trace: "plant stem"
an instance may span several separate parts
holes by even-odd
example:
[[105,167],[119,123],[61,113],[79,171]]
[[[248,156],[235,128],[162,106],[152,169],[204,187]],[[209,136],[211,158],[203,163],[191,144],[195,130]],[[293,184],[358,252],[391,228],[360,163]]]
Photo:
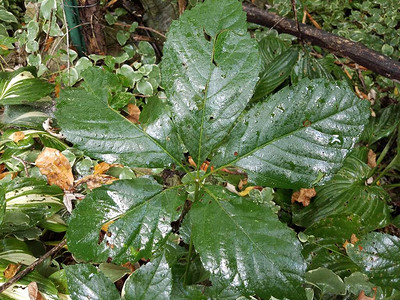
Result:
[[393,159],[379,175],[374,181],[372,184],[373,185],[377,183],[393,166],[394,165],[397,163],[398,157],[398,153]]
[[389,150],[392,143],[394,139],[396,133],[396,129],[391,136],[388,142],[383,150],[380,155],[376,163],[377,166],[372,169],[369,173],[367,177],[368,178],[369,178],[375,174],[378,168],[378,167],[381,163]]

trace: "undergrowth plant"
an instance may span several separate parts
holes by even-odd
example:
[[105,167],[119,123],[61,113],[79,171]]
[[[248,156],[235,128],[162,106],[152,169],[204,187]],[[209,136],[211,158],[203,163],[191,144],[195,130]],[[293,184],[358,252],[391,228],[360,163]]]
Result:
[[[293,189],[322,185],[332,179],[356,144],[369,118],[369,103],[357,98],[345,83],[319,79],[303,79],[293,86],[284,88],[265,99],[252,99],[260,70],[260,58],[256,43],[247,32],[246,16],[237,1],[208,0],[183,14],[179,21],[174,21],[168,33],[161,65],[162,84],[167,99],[151,98],[143,109],[139,124],[132,123],[109,105],[113,90],[108,74],[97,67],[89,67],[82,73],[86,83],[80,88],[64,89],[57,101],[56,119],[68,141],[89,156],[110,163],[120,163],[129,167],[165,169],[162,176],[146,176],[120,181],[93,190],[74,209],[68,225],[67,236],[68,248],[77,260],[92,263],[132,264],[141,260],[151,260],[126,279],[121,295],[122,299],[233,298],[255,295],[267,300],[272,296],[281,299],[306,299],[304,284],[307,264],[302,255],[302,247],[293,230],[280,220],[271,204],[224,187],[230,184],[226,171],[238,174],[246,173],[250,190],[256,186]],[[110,281],[89,263],[66,267],[68,288],[72,298],[96,292],[98,297],[117,299],[119,295]],[[313,273],[306,280],[313,282]]]

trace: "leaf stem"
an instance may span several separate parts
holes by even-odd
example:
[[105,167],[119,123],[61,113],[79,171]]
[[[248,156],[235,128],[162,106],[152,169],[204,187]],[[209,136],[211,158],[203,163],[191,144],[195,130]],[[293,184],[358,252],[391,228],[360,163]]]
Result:
[[385,157],[388,152],[393,141],[395,136],[396,131],[394,131],[385,147],[381,153],[376,163],[376,167],[373,168],[369,173],[367,177],[368,178],[369,178],[375,174],[378,169],[378,167],[381,163]]
[[374,181],[372,184],[372,185],[376,185],[379,180],[396,164],[398,159],[398,153],[393,159],[379,175]]

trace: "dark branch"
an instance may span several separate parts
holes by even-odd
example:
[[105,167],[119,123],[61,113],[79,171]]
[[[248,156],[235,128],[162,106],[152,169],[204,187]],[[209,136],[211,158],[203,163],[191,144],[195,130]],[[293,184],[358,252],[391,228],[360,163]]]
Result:
[[[347,39],[307,25],[300,24],[301,33],[301,37],[303,41],[322,47],[329,51],[341,56],[349,58],[368,69],[388,78],[393,80],[400,81],[400,62],[392,59],[365,46],[360,43],[354,42]],[[299,32],[296,26],[296,22],[292,20],[264,11],[249,4],[243,4],[243,8],[247,15],[248,21],[257,24],[268,27],[272,27],[282,33],[287,33],[299,37]]]

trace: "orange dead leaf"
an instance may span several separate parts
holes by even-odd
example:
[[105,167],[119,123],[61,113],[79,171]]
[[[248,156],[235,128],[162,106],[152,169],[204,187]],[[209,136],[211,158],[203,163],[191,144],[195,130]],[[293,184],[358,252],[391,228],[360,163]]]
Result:
[[55,94],[55,98],[59,98],[60,93],[61,89],[61,87],[60,83],[56,83],[58,84],[55,84],[54,92]]
[[115,220],[112,220],[102,225],[101,230],[107,233],[108,231],[109,226],[115,222]]
[[247,186],[248,180],[247,178],[243,178],[245,179],[240,179],[238,186],[239,190],[242,190],[243,189],[246,184]]
[[302,203],[304,207],[309,205],[310,203],[311,198],[315,197],[316,196],[316,192],[314,188],[309,189],[305,189],[303,188],[299,190],[301,191],[297,191],[292,194],[291,201],[292,203],[297,202]]
[[322,28],[316,20],[315,22],[315,20],[310,13],[306,10],[305,9],[305,13],[306,15],[314,26],[319,29],[323,29]]
[[29,282],[28,289],[29,299],[32,300],[45,300],[45,299],[42,295],[39,290],[36,282],[31,282],[30,284]]
[[375,296],[371,297],[366,296],[364,291],[361,291],[357,299],[358,300],[375,300],[376,298],[376,288],[374,288],[374,295]]
[[127,119],[133,123],[138,124],[140,124],[139,120],[141,111],[140,111],[139,107],[133,104],[128,104],[127,109],[128,107],[128,114]]
[[[135,265],[128,261],[128,262],[125,263],[120,266],[122,266],[130,270],[132,274],[137,268],[136,269]],[[140,265],[139,266],[140,268]]]
[[0,44],[0,48],[4,50],[8,50],[8,47],[2,44]]
[[190,165],[191,166],[197,168],[197,166],[195,162],[194,161],[191,156],[188,157],[188,161]]
[[22,131],[16,131],[18,132],[14,132],[11,136],[12,136],[12,140],[16,143],[17,143],[22,140],[24,139],[25,135]]
[[43,151],[39,155],[35,163],[39,169],[41,173],[46,176],[49,184],[58,186],[64,190],[71,190],[73,186],[73,182],[74,180],[71,166],[68,160],[59,150],[51,148],[45,147]]
[[105,162],[102,162],[98,164],[94,167],[94,175],[103,174],[109,170],[111,166],[111,165]]
[[210,164],[210,162],[206,160],[207,161],[204,161],[200,168],[200,170],[204,171],[205,172],[206,172]]
[[50,48],[54,41],[54,37],[50,36],[45,42],[44,44],[45,48],[44,46],[44,52],[47,52]]
[[8,175],[11,174],[11,179],[13,179],[17,176],[18,172],[3,172],[5,173],[1,173],[0,176],[0,180],[4,178]]
[[349,244],[348,240],[346,240],[343,245],[342,245],[345,250],[346,248],[350,243]]
[[376,154],[371,148],[368,153],[368,166],[372,167],[370,168],[375,168],[377,166],[376,159]]
[[5,278],[8,279],[12,278],[18,272],[21,267],[21,264],[16,264],[10,263],[12,264],[8,264],[7,267],[3,273]]
[[101,186],[105,184],[110,184],[114,181],[119,179],[112,176],[104,174],[95,174],[91,175],[88,175],[77,181],[75,185],[76,186],[86,183],[88,188],[92,190],[93,189]]
[[2,173],[5,169],[5,167],[6,169],[5,164],[0,164],[0,173]]
[[359,239],[355,236],[357,235],[353,234],[351,236],[351,241],[350,239],[351,243],[352,244],[354,245],[358,240],[359,242]]

